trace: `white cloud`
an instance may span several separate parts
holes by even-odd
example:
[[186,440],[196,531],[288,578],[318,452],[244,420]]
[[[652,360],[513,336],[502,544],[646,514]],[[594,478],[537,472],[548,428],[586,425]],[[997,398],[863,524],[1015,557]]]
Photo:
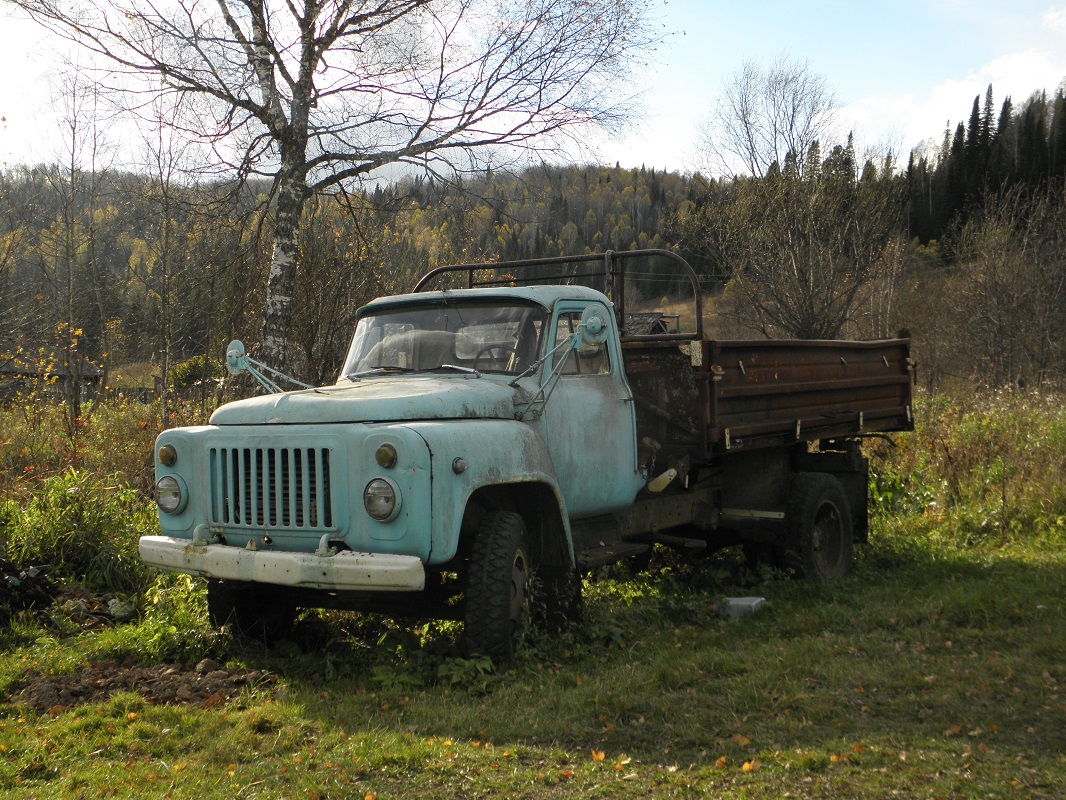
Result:
[[1066,36],[1066,7],[1048,9],[1041,16],[1042,26],[1054,32]]
[[[1011,96],[1015,110],[1035,91],[1046,90],[1053,93],[1066,76],[1066,52],[1028,49],[994,58],[962,78],[943,81],[920,95],[913,93],[890,93],[858,100],[844,109],[844,117],[853,121],[857,135],[873,133],[903,143],[903,158],[909,149],[930,138],[940,142],[946,122],[950,120],[952,131],[960,122],[967,123],[974,98],[979,96],[982,106],[987,86],[992,85],[995,111],[997,117],[1004,98]],[[1061,16],[1066,25],[1066,9]]]

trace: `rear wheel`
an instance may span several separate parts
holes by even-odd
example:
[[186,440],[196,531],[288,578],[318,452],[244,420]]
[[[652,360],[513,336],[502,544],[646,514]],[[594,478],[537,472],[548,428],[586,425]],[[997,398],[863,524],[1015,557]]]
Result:
[[292,631],[296,610],[292,604],[275,596],[269,586],[236,581],[229,581],[209,579],[207,591],[208,614],[210,623],[215,627],[231,626],[241,635],[269,642],[287,637]]
[[464,648],[469,655],[489,656],[496,664],[507,664],[513,659],[516,647],[529,629],[533,570],[525,527],[520,514],[504,511],[494,511],[484,516],[475,534],[466,585],[464,619]]
[[784,563],[801,577],[827,583],[842,579],[850,570],[853,546],[853,532],[849,507],[844,491],[837,479],[825,473],[802,473],[794,476],[787,510],[788,542],[784,555]]

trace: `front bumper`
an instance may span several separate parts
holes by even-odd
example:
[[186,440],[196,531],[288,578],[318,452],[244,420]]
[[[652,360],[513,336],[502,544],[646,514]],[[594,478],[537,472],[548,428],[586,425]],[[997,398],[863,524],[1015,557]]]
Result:
[[218,579],[264,583],[305,588],[341,591],[419,591],[425,587],[425,573],[421,558],[411,556],[343,551],[331,554],[253,550],[219,544],[194,544],[191,540],[162,536],[143,536],[139,543],[140,556],[145,563],[165,570]]

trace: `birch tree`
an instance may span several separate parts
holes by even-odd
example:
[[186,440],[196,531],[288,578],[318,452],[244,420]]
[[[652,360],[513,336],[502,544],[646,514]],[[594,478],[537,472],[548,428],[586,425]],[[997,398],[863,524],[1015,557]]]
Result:
[[724,178],[695,185],[694,203],[679,215],[676,230],[682,244],[716,266],[719,273],[729,278],[737,319],[766,336],[823,339],[835,339],[849,331],[884,333],[890,322],[890,296],[903,263],[899,236],[903,211],[902,182],[896,177],[890,153],[866,161],[860,173],[851,134],[837,144],[835,121],[836,104],[826,80],[804,64],[779,59],[766,68],[750,61],[724,85],[717,109],[699,133],[698,147],[703,163]]
[[[787,161],[835,138],[838,107],[833,91],[826,78],[811,70],[808,64],[789,60],[786,56],[780,56],[767,66],[750,59],[724,83],[714,111],[699,126],[697,134],[697,150],[701,168],[710,173],[735,177],[745,174],[759,179],[775,168],[784,169]],[[799,159],[796,169],[801,172],[810,159]]]
[[264,312],[260,357],[276,368],[285,366],[296,283],[299,221],[306,201],[315,193],[344,186],[393,164],[446,173],[480,166],[501,148],[538,151],[557,148],[565,135],[584,129],[615,130],[632,112],[630,71],[657,41],[651,14],[656,0],[225,0],[5,0],[22,8],[45,27],[96,52],[129,91],[177,92],[194,112],[173,122],[211,145],[219,163],[243,177],[268,175],[273,181],[273,250]]

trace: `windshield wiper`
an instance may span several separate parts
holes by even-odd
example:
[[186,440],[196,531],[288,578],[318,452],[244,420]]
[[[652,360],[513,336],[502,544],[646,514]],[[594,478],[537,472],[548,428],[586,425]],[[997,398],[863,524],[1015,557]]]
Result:
[[467,374],[472,374],[479,377],[483,374],[480,371],[470,367],[450,364],[442,364],[428,371],[445,370],[452,370]]
[[350,373],[344,377],[353,381],[361,377],[374,374],[403,373],[411,373],[419,371],[412,368],[395,366],[380,366],[369,369]]

